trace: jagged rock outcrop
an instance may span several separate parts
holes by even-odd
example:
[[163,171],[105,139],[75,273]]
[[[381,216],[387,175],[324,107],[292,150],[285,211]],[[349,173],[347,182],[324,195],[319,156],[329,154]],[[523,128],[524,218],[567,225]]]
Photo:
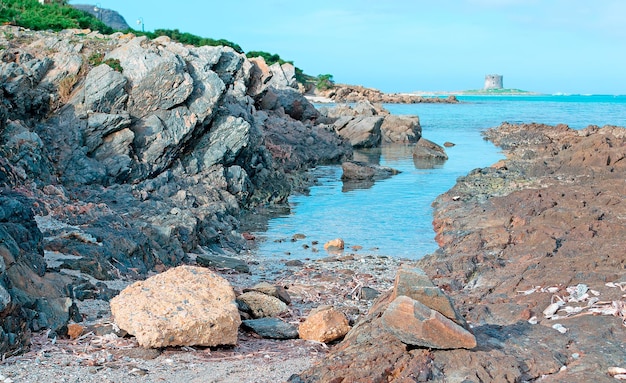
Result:
[[368,100],[358,102],[353,106],[342,104],[331,108],[325,107],[321,108],[320,113],[324,122],[332,125],[339,135],[349,140],[352,146],[356,148],[364,148],[377,147],[384,143],[393,143],[412,144],[418,142],[421,137],[421,128],[418,116],[398,116],[392,115],[380,105],[372,105]]
[[[351,155],[351,147],[326,125],[316,125],[316,109],[292,86],[295,73],[287,66],[271,69],[276,77],[268,88],[250,86],[264,81],[256,64],[228,47],[189,47],[162,37],[154,40],[118,33],[108,36],[88,31],[36,32],[4,25],[0,34],[0,187],[18,194],[6,194],[8,201],[28,198],[38,224],[37,255],[26,259],[31,270],[45,271],[44,252],[56,255],[45,276],[59,276],[61,286],[84,284],[62,272],[68,268],[103,280],[121,274],[141,277],[149,271],[187,262],[187,254],[202,246],[215,252],[237,252],[246,245],[243,238],[237,231],[241,209],[285,201],[300,170],[323,163],[339,162]],[[69,316],[67,307],[51,320],[42,320],[43,306],[30,303],[40,292],[25,289],[30,298],[19,300],[11,287],[18,282],[12,276],[20,267],[9,266],[2,285],[9,294],[1,293],[5,308],[0,317],[9,318],[19,331],[3,319],[0,325],[16,341],[8,348],[18,350],[25,345],[27,328],[55,327]],[[55,285],[48,298],[73,304],[73,294]],[[277,98],[264,110],[264,98],[271,92]]]

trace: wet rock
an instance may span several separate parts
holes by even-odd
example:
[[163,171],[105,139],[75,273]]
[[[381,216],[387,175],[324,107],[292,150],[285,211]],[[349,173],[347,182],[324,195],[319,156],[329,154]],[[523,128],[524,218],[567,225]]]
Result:
[[145,280],[132,284],[111,300],[111,310],[116,324],[130,334],[135,336],[142,347],[191,346],[196,345],[205,346],[232,345],[237,343],[237,331],[241,322],[235,302],[235,294],[229,283],[221,277],[206,269],[189,266],[180,266]]
[[350,329],[349,323],[347,317],[341,312],[336,310],[330,306],[322,306],[311,311],[304,322],[300,324],[298,331],[301,339],[312,340],[324,343],[332,342],[345,336]]
[[401,172],[395,169],[378,165],[368,164],[362,162],[352,161],[349,161],[342,163],[342,172],[341,181],[348,182],[369,181],[380,180],[388,178]]
[[447,160],[448,157],[443,148],[437,144],[422,137],[416,144],[413,151],[413,157],[421,159],[442,160]]
[[429,308],[421,303],[406,296],[398,296],[391,303],[382,315],[382,324],[405,344],[436,349],[447,349],[462,348],[471,349],[477,346],[475,336],[438,312]]
[[196,261],[198,265],[206,267],[210,267],[230,269],[243,273],[250,273],[250,269],[246,262],[235,258],[215,255],[207,254],[200,254],[196,256]]
[[277,318],[259,318],[261,319],[244,320],[242,324],[264,338],[275,339],[297,339],[299,335],[298,332],[298,328],[294,325]]
[[249,307],[251,315],[256,318],[274,317],[288,310],[286,303],[277,298],[257,291],[251,291],[242,294],[237,297],[237,299],[245,303]]
[[280,286],[273,285],[267,282],[261,282],[252,287],[248,289],[244,289],[244,292],[255,291],[278,298],[286,304],[288,305],[291,303],[291,299],[287,291],[284,287]]
[[340,238],[336,238],[327,242],[323,246],[325,250],[343,250],[345,245],[344,241]]

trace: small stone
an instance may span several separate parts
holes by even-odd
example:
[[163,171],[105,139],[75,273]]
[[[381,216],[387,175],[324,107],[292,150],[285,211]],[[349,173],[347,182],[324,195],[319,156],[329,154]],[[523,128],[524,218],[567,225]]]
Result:
[[473,334],[438,312],[413,299],[406,296],[399,296],[388,306],[381,318],[383,325],[403,343],[416,346],[440,349],[453,349],[460,348],[471,349],[476,347],[476,340]]
[[299,267],[304,266],[304,263],[302,261],[298,260],[290,260],[285,262],[285,266],[294,267]]
[[299,333],[301,339],[310,340],[326,343],[339,339],[345,336],[351,328],[347,318],[343,313],[330,306],[321,306],[311,312],[304,322],[299,325]]
[[259,318],[261,319],[244,320],[243,323],[245,327],[249,328],[262,337],[272,339],[297,339],[299,335],[298,332],[298,328],[293,324],[285,322],[277,318]]
[[283,312],[287,311],[287,306],[284,302],[277,298],[257,291],[248,291],[237,298],[247,304],[253,317],[258,318],[271,317],[276,316]]
[[325,243],[324,245],[324,249],[327,250],[331,250],[331,248],[343,250],[345,245],[343,239],[339,238],[336,238]]
[[82,326],[78,324],[73,323],[67,325],[68,330],[67,332],[70,339],[75,339],[79,337],[83,334],[85,328]]
[[444,142],[443,146],[446,147],[453,147],[457,144],[455,144],[451,142],[448,141]]

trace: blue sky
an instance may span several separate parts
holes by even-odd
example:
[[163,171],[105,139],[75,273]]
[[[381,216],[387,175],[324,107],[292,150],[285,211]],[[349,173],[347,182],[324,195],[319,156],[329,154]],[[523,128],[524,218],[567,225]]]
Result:
[[[132,27],[139,28],[135,22],[142,17],[146,31],[158,28],[174,29],[216,39],[223,38],[237,43],[246,51],[261,50],[279,54],[283,59],[291,60],[309,75],[332,73],[336,82],[375,87],[387,92],[434,91],[450,91],[482,88],[485,74],[500,74],[504,76],[504,86],[545,93],[626,94],[626,0],[428,0],[317,0],[313,1],[279,0],[168,1],[158,0],[99,0],[99,7],[118,10]],[[87,2],[73,0],[71,4]]]

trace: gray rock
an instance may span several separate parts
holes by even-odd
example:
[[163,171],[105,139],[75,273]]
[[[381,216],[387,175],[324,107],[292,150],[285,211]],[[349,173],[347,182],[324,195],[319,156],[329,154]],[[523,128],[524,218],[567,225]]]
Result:
[[259,318],[272,317],[276,316],[288,310],[287,305],[278,298],[255,291],[250,291],[240,295],[237,299],[242,301],[250,308],[252,316],[257,319]]
[[271,284],[267,282],[261,282],[248,289],[244,289],[244,292],[255,291],[259,292],[278,298],[282,301],[287,304],[291,304],[291,299],[288,293],[284,287],[280,286],[276,286]]
[[422,137],[417,142],[414,148],[413,153],[414,158],[428,159],[441,160],[446,160],[449,158],[445,152],[444,148],[437,144]]
[[384,118],[379,116],[365,117],[358,116],[353,118],[348,117],[341,118],[335,122],[335,128],[340,136],[348,140],[354,148],[366,148],[377,147],[381,141],[381,128]]
[[298,328],[294,325],[277,318],[261,318],[242,321],[242,324],[264,338],[275,339],[296,339],[299,337]]
[[114,70],[106,64],[101,64],[89,72],[85,78],[84,93],[84,108],[93,112],[104,113],[118,112],[124,109],[128,96],[125,89],[128,80],[120,73]]
[[121,130],[130,126],[132,122],[130,115],[126,112],[118,114],[96,113],[89,114],[86,127],[83,131],[83,139],[87,148],[87,153],[91,153],[102,144],[104,137],[110,134]]
[[343,172],[341,177],[342,181],[352,181],[379,180],[388,178],[401,172],[397,170],[389,167],[385,167],[378,165],[369,164],[355,161],[348,161],[341,164]]
[[381,127],[382,142],[389,143],[416,143],[421,137],[421,128],[418,116],[404,116],[386,115]]
[[117,12],[113,10],[108,9],[104,9],[99,6],[92,5],[88,4],[69,4],[73,7],[87,12],[91,14],[97,18],[105,24],[115,30],[124,31],[130,29],[130,28],[123,16]]
[[215,255],[205,254],[200,254],[196,256],[196,261],[200,266],[230,269],[243,273],[249,273],[250,271],[249,267],[246,262],[235,258]]

